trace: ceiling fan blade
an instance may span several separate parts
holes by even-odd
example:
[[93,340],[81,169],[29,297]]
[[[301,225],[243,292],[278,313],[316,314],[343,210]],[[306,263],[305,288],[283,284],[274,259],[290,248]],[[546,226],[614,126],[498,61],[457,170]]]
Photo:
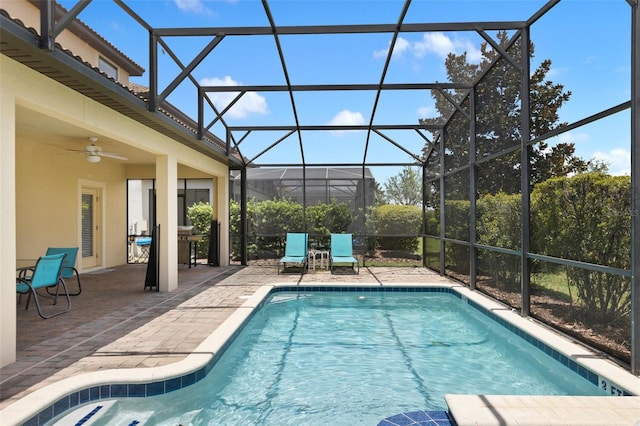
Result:
[[115,153],[100,151],[96,153],[98,156],[116,159],[121,160],[128,160],[128,158]]

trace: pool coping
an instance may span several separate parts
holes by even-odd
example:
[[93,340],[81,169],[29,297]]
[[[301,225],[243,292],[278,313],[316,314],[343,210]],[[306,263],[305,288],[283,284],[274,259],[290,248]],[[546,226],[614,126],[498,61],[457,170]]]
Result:
[[307,291],[336,288],[342,291],[386,291],[390,288],[396,288],[400,291],[416,291],[422,288],[426,289],[443,288],[456,293],[463,299],[482,308],[498,319],[524,332],[535,341],[542,342],[579,366],[598,376],[598,381],[612,391],[622,390],[622,394],[632,395],[640,392],[640,378],[623,369],[603,354],[596,353],[530,318],[521,317],[516,311],[460,284],[428,283],[405,283],[399,282],[383,284],[351,283],[307,283],[276,283],[262,286],[239,307],[186,358],[171,364],[155,367],[124,369],[112,369],[81,374],[64,379],[37,390],[1,410],[0,417],[5,424],[22,424],[36,420],[35,424],[41,424],[63,412],[91,401],[119,396],[148,396],[172,391],[189,385],[205,376],[211,368],[214,360],[233,339],[253,313],[273,291],[285,289],[298,289]]

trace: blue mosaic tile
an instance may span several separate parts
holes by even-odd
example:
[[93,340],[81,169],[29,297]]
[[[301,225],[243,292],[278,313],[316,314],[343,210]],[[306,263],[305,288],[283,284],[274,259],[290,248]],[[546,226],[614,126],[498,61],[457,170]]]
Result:
[[160,395],[165,393],[165,383],[166,382],[163,381],[159,382],[155,382],[147,384],[146,389],[147,389],[146,394],[147,396],[151,396]]
[[404,415],[408,417],[410,419],[415,422],[419,422],[423,421],[432,420],[432,417],[424,411],[414,411],[416,412],[405,413]]
[[416,411],[412,412],[399,414],[386,418],[379,422],[377,426],[456,426],[455,422],[446,411]]
[[145,397],[146,395],[146,386],[143,384],[132,384],[128,385],[128,393],[130,397]]
[[181,379],[180,377],[178,378],[170,379],[165,382],[165,393],[168,393],[176,390],[181,389]]
[[193,373],[183,376],[182,381],[182,387],[185,387],[194,384],[196,381],[196,374],[194,373]]
[[106,398],[110,398],[111,396],[111,392],[110,394],[111,387],[108,385],[104,385],[99,387],[100,389],[100,398],[104,399]]
[[410,425],[415,424],[415,421],[414,421],[405,415],[403,414],[397,414],[399,415],[392,416],[386,419],[388,421],[395,425],[402,426],[406,426]]
[[110,395],[115,398],[120,397],[128,397],[128,385],[118,384],[113,384],[115,385],[111,385],[111,390]]
[[100,399],[100,387],[98,387],[97,386],[89,389],[90,399],[92,401]]
[[53,405],[51,405],[43,410],[37,415],[39,424],[43,424],[49,421],[54,417],[53,412]]
[[62,413],[70,408],[69,396],[60,399],[53,404],[53,410],[54,416],[58,415]]
[[206,370],[205,368],[201,368],[194,373],[196,383],[197,382],[201,380],[205,377],[206,377]]
[[37,415],[27,420],[24,424],[23,422],[23,426],[37,426],[39,425],[38,421],[38,417]]
[[69,396],[69,401],[70,407],[74,407],[80,404],[79,399],[79,392],[77,392],[70,395]]
[[445,421],[450,422],[453,424],[455,423],[451,417],[450,416],[448,412],[444,411],[428,411],[427,413],[433,420],[440,421]]

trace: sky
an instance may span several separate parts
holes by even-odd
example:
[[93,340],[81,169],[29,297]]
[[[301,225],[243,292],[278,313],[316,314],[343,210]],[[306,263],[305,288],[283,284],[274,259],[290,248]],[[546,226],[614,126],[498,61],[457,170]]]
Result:
[[[548,79],[570,91],[571,99],[560,109],[560,122],[572,123],[630,100],[630,46],[631,8],[625,0],[563,0],[533,25],[530,37],[535,46],[532,71],[545,59],[553,61]],[[200,86],[274,85],[295,84],[377,84],[381,82],[392,33],[279,36],[286,67],[285,75],[273,36],[226,36],[192,72]],[[375,104],[377,91],[296,92],[294,96],[295,114],[288,92],[248,92],[224,114],[223,119],[228,126],[260,126],[291,125],[297,119],[303,125],[346,124],[416,124],[419,119],[437,116],[430,91],[383,91]],[[379,183],[398,173],[402,165],[414,161],[406,151],[419,154],[429,134],[388,130],[381,135],[358,131],[305,131],[301,139],[284,131],[251,132],[233,131],[244,155],[258,164],[301,163],[302,151],[307,164],[335,163],[340,164],[360,163],[365,159],[370,164],[393,163],[397,167],[372,167]],[[430,83],[447,81],[444,60],[449,53],[466,54],[469,62],[478,63],[483,39],[477,32],[404,32],[399,35],[384,79],[384,83]],[[270,23],[262,2],[254,0],[125,0],[126,4],[151,26],[157,28],[267,27]],[[397,24],[405,2],[396,0],[269,0],[268,7],[275,24],[281,26],[370,24]],[[407,12],[403,23],[525,21],[546,4],[540,0],[413,0]],[[566,133],[548,142],[575,142],[577,156],[608,162],[611,175],[630,174],[630,111],[626,110],[611,117]],[[95,0],[78,17],[148,71],[148,33],[135,21],[109,0]],[[168,50],[159,48],[159,83],[161,92],[181,71],[171,57],[171,52],[186,66],[213,40],[212,36],[164,37]],[[197,118],[197,92],[193,83],[185,81],[166,98],[192,117]],[[233,92],[209,94],[220,111],[238,94]],[[226,131],[219,119],[209,130],[224,139]],[[149,72],[131,81],[147,86]],[[215,114],[208,110],[205,115],[208,122],[214,121]],[[75,2],[61,1],[69,10]],[[400,149],[388,140],[394,141],[407,149]],[[496,31],[486,31],[495,40]]]

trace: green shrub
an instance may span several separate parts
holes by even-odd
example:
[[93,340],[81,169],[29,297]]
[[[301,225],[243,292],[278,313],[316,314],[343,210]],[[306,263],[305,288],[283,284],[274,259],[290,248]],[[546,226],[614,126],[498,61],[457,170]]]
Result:
[[[445,200],[445,237],[463,241],[469,241],[470,202],[467,200]],[[447,243],[445,246],[446,267],[462,274],[469,274],[470,269],[469,254],[469,246],[453,243]]]
[[405,250],[411,252],[416,252],[419,243],[418,237],[421,233],[422,217],[422,211],[418,206],[400,205],[393,205],[387,204],[375,208],[374,217],[378,244],[381,248],[389,250]]
[[[241,243],[241,227],[240,204],[234,200],[230,200],[229,212],[231,259],[240,259]],[[256,202],[253,198],[247,201],[247,218],[248,240],[248,255],[250,256],[258,250],[255,237],[256,227]]]
[[211,223],[213,216],[213,207],[207,202],[199,202],[192,205],[187,208],[187,214],[190,224],[194,226],[194,233],[196,234],[209,235]]
[[[629,176],[611,176],[600,173],[588,173],[566,178],[562,177],[550,179],[537,185],[532,193],[532,250],[540,254],[630,270],[631,248],[631,180]],[[591,312],[603,322],[608,322],[629,314],[631,308],[629,279],[624,276],[567,266],[565,270],[569,287],[577,291],[578,300]]]
[[194,226],[193,233],[204,236],[203,240],[198,246],[198,258],[205,258],[208,256],[209,244],[208,245],[211,225],[213,217],[213,207],[207,202],[199,202],[192,205],[187,208],[187,214],[190,224]]
[[[521,232],[521,195],[499,193],[494,195],[485,195],[478,199],[476,205],[476,241],[483,245],[520,250]],[[490,276],[506,288],[519,290],[520,284],[520,259],[506,254],[488,250],[478,250],[478,274]]]
[[267,200],[256,203],[256,230],[258,250],[266,254],[269,253],[273,256],[282,256],[284,253],[284,245],[287,232],[304,232],[303,208],[302,205],[289,199],[274,199],[272,200]]
[[307,228],[309,233],[314,239],[318,246],[322,247],[329,245],[329,235],[332,233],[341,233],[346,232],[353,222],[353,216],[351,210],[347,204],[342,203],[338,203],[333,199],[331,204],[320,203],[314,206],[307,207],[306,212]]

